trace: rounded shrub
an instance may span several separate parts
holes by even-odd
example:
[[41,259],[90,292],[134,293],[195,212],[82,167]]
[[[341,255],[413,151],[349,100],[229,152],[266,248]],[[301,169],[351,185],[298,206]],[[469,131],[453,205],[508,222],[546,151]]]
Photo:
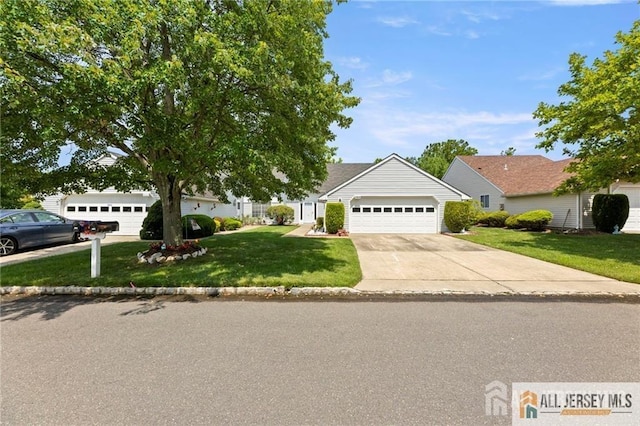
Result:
[[182,230],[183,238],[201,238],[213,235],[214,231],[214,224],[213,219],[205,215],[195,214],[193,215],[186,215],[182,217]]
[[593,199],[592,212],[592,216],[594,225],[598,231],[610,233],[614,232],[614,228],[617,224],[619,230],[623,228],[629,216],[629,200],[626,194],[596,194]]
[[225,221],[225,230],[230,231],[238,229],[242,227],[242,223],[240,220],[233,218],[226,218]]
[[294,211],[291,207],[284,205],[273,205],[268,208],[266,212],[267,217],[274,220],[279,225],[283,225],[292,222],[294,219]]
[[545,210],[533,210],[518,215],[517,221],[520,228],[525,228],[529,230],[536,231],[541,231],[546,228],[553,218],[552,212]]
[[516,229],[520,228],[518,220],[519,215],[515,214],[508,217],[505,221],[505,226],[510,229]]
[[219,225],[216,225],[217,231],[224,231],[225,229],[225,219],[221,217],[214,217],[213,220],[218,222]]
[[343,203],[339,202],[327,202],[325,209],[325,218],[324,218],[326,230],[327,234],[335,234],[344,227],[345,212],[345,208]]
[[221,230],[221,224],[219,220],[214,218],[213,220],[214,226],[214,233],[220,232]]
[[510,215],[507,211],[496,211],[490,212],[482,213],[478,219],[478,223],[485,225],[489,227],[505,227],[505,222]]
[[157,200],[149,209],[147,215],[142,224],[142,228],[140,232],[140,238],[143,240],[162,240],[163,236],[163,217],[162,204],[160,200]]
[[471,201],[448,201],[445,203],[444,218],[445,224],[450,232],[458,233],[470,227],[476,222],[478,213],[477,212],[476,207]]
[[316,223],[314,229],[316,230],[320,230],[324,228],[324,217],[322,216],[320,216],[316,218]]

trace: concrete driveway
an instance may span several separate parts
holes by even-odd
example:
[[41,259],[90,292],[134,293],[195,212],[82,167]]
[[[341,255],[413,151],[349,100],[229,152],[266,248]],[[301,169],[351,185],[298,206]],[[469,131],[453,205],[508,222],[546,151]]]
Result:
[[363,280],[354,288],[369,291],[466,291],[495,293],[506,292],[548,292],[571,293],[579,292],[600,293],[640,293],[640,285],[622,282],[523,256],[479,245],[441,234],[404,234],[400,235],[382,234],[352,234],[351,238],[356,247],[363,272]]

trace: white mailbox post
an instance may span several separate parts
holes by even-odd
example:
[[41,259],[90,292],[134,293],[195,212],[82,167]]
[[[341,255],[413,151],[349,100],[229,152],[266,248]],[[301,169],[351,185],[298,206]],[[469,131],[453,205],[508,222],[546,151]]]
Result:
[[91,248],[91,278],[95,278],[100,276],[101,254],[101,240],[106,237],[106,233],[102,232],[104,233],[86,234],[82,236],[89,239],[92,241]]
[[81,237],[92,241],[91,250],[91,278],[95,278],[100,276],[101,252],[101,240],[105,238],[107,233],[113,232],[119,230],[119,222],[88,222],[83,221],[77,225],[81,231]]

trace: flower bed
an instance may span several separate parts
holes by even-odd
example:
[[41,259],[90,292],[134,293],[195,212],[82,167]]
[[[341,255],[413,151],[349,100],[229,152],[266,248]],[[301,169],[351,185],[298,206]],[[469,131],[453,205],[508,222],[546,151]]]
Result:
[[151,264],[156,263],[163,263],[184,260],[201,256],[207,253],[207,248],[200,247],[198,239],[193,241],[186,241],[182,244],[178,246],[168,245],[163,242],[158,242],[150,244],[150,249],[144,252],[140,252],[136,255],[140,263],[147,263]]

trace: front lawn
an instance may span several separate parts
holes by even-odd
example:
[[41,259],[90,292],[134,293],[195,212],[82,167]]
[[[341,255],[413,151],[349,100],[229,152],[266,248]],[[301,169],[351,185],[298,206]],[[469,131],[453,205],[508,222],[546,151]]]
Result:
[[231,234],[218,234],[200,241],[201,245],[208,248],[208,253],[203,256],[169,264],[139,264],[135,253],[148,249],[150,242],[130,242],[102,246],[101,278],[90,279],[90,249],[74,253],[50,257],[2,267],[0,274],[1,286],[70,286],[128,286],[131,281],[137,287],[154,286],[196,286],[211,287],[234,286],[353,286],[359,282],[362,276],[356,251],[351,240],[344,238],[321,239],[282,236],[294,228],[290,226],[267,226]]
[[526,232],[495,228],[473,227],[470,234],[456,236],[463,239],[488,246],[524,255],[568,267],[627,282],[640,283],[640,234],[623,234],[619,235],[603,234],[569,234]]

